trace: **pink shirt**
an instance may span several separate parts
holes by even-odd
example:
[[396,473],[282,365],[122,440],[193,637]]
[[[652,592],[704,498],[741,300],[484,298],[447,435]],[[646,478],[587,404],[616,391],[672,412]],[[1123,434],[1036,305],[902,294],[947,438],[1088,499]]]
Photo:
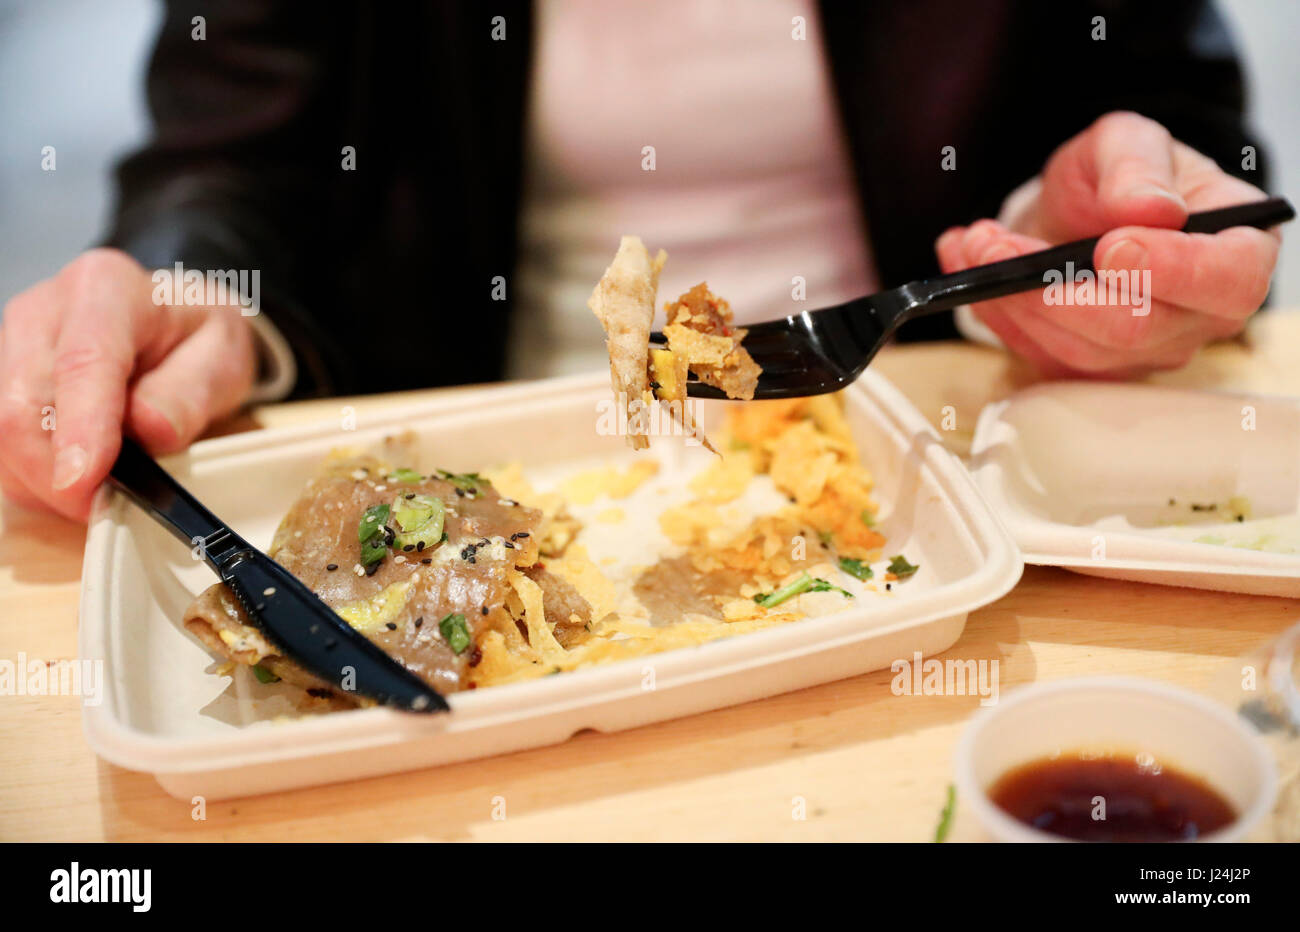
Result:
[[[607,364],[601,327],[585,305],[592,288],[612,257],[622,234],[638,234],[652,251],[666,249],[670,257],[660,284],[659,307],[701,280],[730,302],[739,322],[768,319],[832,304],[875,290],[875,280],[824,56],[815,5],[811,0],[657,0],[653,3],[611,3],[600,0],[541,0],[529,113],[525,197],[521,220],[521,250],[509,370],[513,378],[596,370]],[[796,276],[805,281],[805,300],[792,298]],[[806,38],[794,38],[801,16]]]

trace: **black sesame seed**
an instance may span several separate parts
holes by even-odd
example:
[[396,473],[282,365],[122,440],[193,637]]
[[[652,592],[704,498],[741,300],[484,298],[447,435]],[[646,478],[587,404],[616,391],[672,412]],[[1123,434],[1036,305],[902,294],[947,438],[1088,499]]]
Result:
[[327,571],[333,572],[338,569],[338,565],[334,563],[331,563],[326,566]]
[[412,499],[414,497],[415,493],[411,492],[412,493],[407,493],[404,497],[408,500]]
[[416,549],[414,544],[408,544],[402,548],[404,552],[410,552]]
[[372,576],[378,569],[382,560],[369,565],[365,571],[367,576]]
[[431,565],[433,559],[429,558],[425,558],[421,560],[421,564],[427,565]]
[[516,539],[527,538],[530,536],[529,532],[522,531],[516,533],[512,535],[512,539]]
[[390,622],[386,624],[386,628],[391,631],[392,630],[396,630],[397,624]]
[[489,607],[485,604],[481,606],[481,613],[485,616],[489,614]]
[[422,552],[425,547],[425,542],[422,540],[418,540],[416,546],[417,552]]
[[516,549],[515,544],[508,541],[504,541],[504,546],[509,549]]
[[423,616],[415,618],[414,625],[417,629],[421,627],[423,623]]
[[463,489],[457,487],[454,492],[460,497],[464,497],[466,493]]

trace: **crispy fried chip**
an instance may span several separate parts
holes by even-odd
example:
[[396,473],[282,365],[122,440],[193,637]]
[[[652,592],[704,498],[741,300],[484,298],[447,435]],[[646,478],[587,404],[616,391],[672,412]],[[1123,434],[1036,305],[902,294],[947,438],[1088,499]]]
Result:
[[748,331],[732,326],[734,316],[728,303],[710,292],[706,283],[699,283],[666,308],[668,322],[664,334],[673,353],[685,358],[689,369],[705,383],[721,389],[728,397],[747,400],[753,399],[761,369],[741,344]]

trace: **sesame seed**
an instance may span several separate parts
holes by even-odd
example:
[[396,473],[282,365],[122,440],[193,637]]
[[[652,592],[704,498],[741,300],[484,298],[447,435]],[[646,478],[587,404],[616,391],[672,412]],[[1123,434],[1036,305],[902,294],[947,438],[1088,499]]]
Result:
[[431,565],[433,559],[429,558],[425,558],[421,560],[421,564],[427,565]]
[[400,564],[405,563],[406,559],[404,555],[399,554],[394,557],[394,563]]
[[276,591],[275,587],[268,587],[263,590],[263,595],[269,597],[274,595]]
[[391,631],[392,630],[396,630],[396,624],[392,622],[386,623],[386,628]]
[[423,623],[423,616],[415,618],[414,625],[417,629],[421,627]]
[[359,563],[354,565],[354,570],[355,574],[359,577],[365,575],[365,568]]
[[336,571],[338,569],[338,565],[334,563],[331,563],[326,565],[326,570],[330,572]]

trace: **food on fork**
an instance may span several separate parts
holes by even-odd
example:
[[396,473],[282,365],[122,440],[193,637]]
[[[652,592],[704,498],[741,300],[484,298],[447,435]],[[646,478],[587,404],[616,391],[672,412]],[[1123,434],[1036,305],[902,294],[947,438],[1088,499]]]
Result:
[[649,347],[659,275],[668,257],[662,249],[653,260],[639,237],[623,236],[614,259],[594,289],[588,304],[605,329],[614,392],[626,415],[628,443],[635,449],[645,449],[655,400],[664,404],[673,420],[681,425],[687,436],[697,437],[710,449],[714,449],[694,423],[687,406],[687,380],[690,372],[734,399],[752,399],[761,370],[741,344],[747,331],[732,326],[733,315],[728,304],[710,292],[706,283],[700,283],[666,307],[668,348]]
[[671,355],[678,360],[684,360],[689,370],[697,375],[701,381],[720,389],[730,398],[752,400],[761,370],[741,344],[748,331],[732,326],[733,314],[728,303],[711,292],[706,283],[700,283],[681,296],[678,301],[666,307],[668,323],[664,330]]
[[647,448],[648,408],[653,402],[648,374],[649,340],[654,313],[659,274],[667,258],[663,250],[652,260],[642,241],[636,236],[624,236],[613,260],[594,289],[588,304],[606,331],[613,389],[620,405],[625,409],[628,420],[628,442],[635,449]]

